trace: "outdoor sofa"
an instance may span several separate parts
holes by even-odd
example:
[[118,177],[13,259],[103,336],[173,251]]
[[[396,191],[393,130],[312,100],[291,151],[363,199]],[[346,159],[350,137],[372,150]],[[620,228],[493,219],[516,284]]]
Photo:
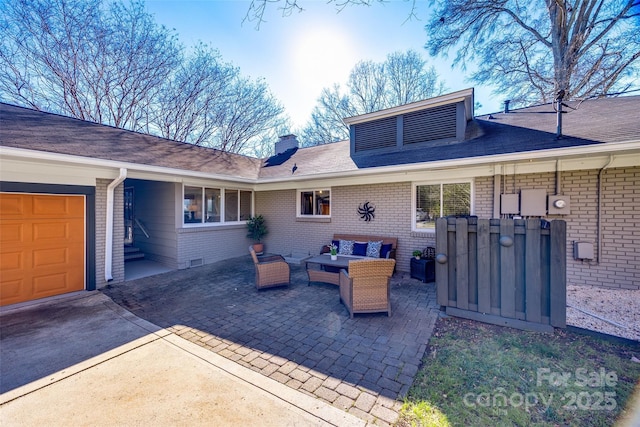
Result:
[[[340,240],[354,242],[354,250],[350,254],[343,253],[339,250],[339,255],[358,257],[367,257],[366,249],[369,242],[377,242],[382,241],[379,258],[396,259],[396,255],[398,239],[394,237],[387,237],[371,235],[345,234],[338,233],[333,235],[332,243],[339,247]],[[327,244],[321,249],[321,253],[329,253],[329,245]],[[364,252],[361,251],[364,247]]]

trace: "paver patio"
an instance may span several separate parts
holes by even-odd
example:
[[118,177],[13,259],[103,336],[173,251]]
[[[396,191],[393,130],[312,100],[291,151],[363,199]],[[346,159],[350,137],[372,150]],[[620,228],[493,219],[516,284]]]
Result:
[[292,266],[292,284],[288,287],[257,291],[254,286],[254,268],[251,259],[247,256],[196,268],[172,272],[109,286],[102,291],[112,299],[138,316],[253,370],[351,413],[375,425],[386,425],[396,421],[402,398],[407,392],[417,371],[439,312],[436,302],[434,284],[425,284],[409,277],[408,273],[396,273],[392,279],[392,317],[383,314],[361,314],[352,319],[339,299],[338,287],[314,282],[307,287],[307,276],[303,266]]

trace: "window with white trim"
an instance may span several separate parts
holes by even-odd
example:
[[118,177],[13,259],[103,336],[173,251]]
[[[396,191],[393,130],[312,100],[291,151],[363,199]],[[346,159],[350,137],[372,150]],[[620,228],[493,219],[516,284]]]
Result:
[[331,203],[330,196],[331,192],[329,189],[323,189],[319,190],[298,190],[298,216],[303,217],[311,216],[322,217],[329,217],[331,213],[330,207]]
[[473,187],[471,181],[465,181],[461,182],[446,182],[423,184],[414,184],[413,189],[414,190],[413,205],[414,212],[413,221],[413,229],[417,231],[435,231],[435,222],[437,218],[453,215],[471,215],[473,211],[472,203],[473,199],[472,191]]
[[252,205],[253,195],[252,191],[233,189],[201,187],[197,186],[189,186],[185,185],[183,191],[183,211],[184,213],[183,224],[212,224],[235,223],[246,221],[252,214]]

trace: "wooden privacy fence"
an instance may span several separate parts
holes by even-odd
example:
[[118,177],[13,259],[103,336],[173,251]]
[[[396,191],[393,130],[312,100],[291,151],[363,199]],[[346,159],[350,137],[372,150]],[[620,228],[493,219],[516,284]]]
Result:
[[481,219],[470,218],[441,218],[436,221],[436,282],[438,303],[446,308],[447,314],[479,321],[529,330],[550,332],[555,327],[566,328],[566,222],[559,220],[549,222],[538,219]]

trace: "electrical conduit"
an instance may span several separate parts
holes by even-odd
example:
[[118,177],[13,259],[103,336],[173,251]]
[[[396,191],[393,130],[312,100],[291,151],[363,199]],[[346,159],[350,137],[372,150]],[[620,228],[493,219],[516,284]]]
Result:
[[127,169],[123,168],[120,168],[120,173],[118,177],[108,185],[107,190],[106,222],[105,256],[105,279],[107,282],[113,280],[112,273],[113,243],[114,204],[114,189],[126,179],[127,173]]
[[607,163],[599,170],[597,184],[598,188],[597,203],[597,253],[596,264],[599,264],[601,260],[602,242],[602,192],[603,180],[602,178],[604,170],[611,166],[614,159],[614,155],[610,155]]

